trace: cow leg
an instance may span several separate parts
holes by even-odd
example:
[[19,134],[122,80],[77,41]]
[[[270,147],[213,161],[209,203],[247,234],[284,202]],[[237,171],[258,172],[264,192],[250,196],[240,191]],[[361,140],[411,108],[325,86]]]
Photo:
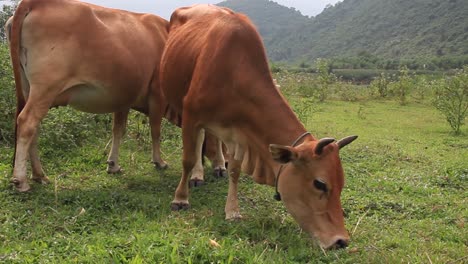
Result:
[[39,127],[34,135],[29,149],[29,153],[32,169],[32,180],[39,183],[44,184],[48,184],[50,181],[44,172],[40,161],[38,149],[38,145]]
[[233,220],[242,218],[239,207],[238,200],[238,180],[240,175],[241,165],[241,161],[237,160],[233,158],[230,158],[228,172],[229,170],[229,186],[227,199],[225,207],[225,216],[226,220]]
[[244,157],[244,151],[240,144],[233,144],[232,142],[228,144],[229,164],[229,169],[228,167],[229,175],[229,183],[228,194],[225,209],[226,220],[233,220],[242,218],[239,207],[238,200],[238,180],[240,175],[242,162]]
[[160,142],[161,130],[161,126],[163,115],[163,111],[161,108],[161,100],[154,97],[156,96],[151,96],[149,100],[149,119],[151,132],[152,142],[152,161],[157,169],[167,169],[168,165],[161,157]]
[[122,137],[125,133],[128,117],[129,109],[125,110],[127,111],[115,112],[113,115],[112,141],[111,149],[108,157],[107,164],[108,164],[107,169],[107,173],[117,173],[121,171],[121,168],[119,164],[119,149],[121,142]]
[[204,184],[204,170],[202,160],[202,148],[205,137],[205,131],[206,130],[202,129],[201,130],[198,137],[197,136],[196,149],[196,162],[194,167],[192,170],[191,177],[189,182],[189,186],[192,187],[196,187],[200,186]]
[[219,177],[219,178],[227,176],[226,175],[226,164],[223,153],[223,143],[221,140],[217,139],[216,153],[215,157],[213,161],[213,168],[215,177]]
[[[38,127],[42,119],[44,118],[48,111],[50,104],[41,100],[31,94],[24,108],[18,116],[17,120],[16,149],[15,162],[11,181],[19,192],[25,192],[30,190],[30,187],[28,183],[26,174],[27,170],[26,166],[28,158],[28,153],[32,145],[32,154],[37,157],[35,138],[38,132]],[[34,163],[36,167],[35,170],[39,170],[35,159]]]
[[197,161],[198,154],[197,153],[198,146],[197,142],[203,141],[204,134],[201,128],[196,128],[190,124],[186,124],[186,120],[189,120],[184,115],[182,128],[183,146],[183,173],[180,181],[175,193],[175,197],[171,204],[171,209],[174,210],[188,209],[189,207],[188,197],[189,193],[189,183],[188,181]]

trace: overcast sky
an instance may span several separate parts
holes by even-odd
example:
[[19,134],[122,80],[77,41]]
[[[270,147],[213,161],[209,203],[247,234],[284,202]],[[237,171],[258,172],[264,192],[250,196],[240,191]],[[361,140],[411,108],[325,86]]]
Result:
[[[138,12],[153,13],[168,19],[175,8],[183,6],[187,6],[198,3],[210,3],[215,4],[221,2],[221,0],[169,0],[133,0],[129,1],[125,0],[84,0],[84,2],[88,2],[103,6],[128,10]],[[288,7],[293,7],[300,11],[303,15],[314,16],[320,13],[324,9],[327,4],[335,4],[341,0],[275,0],[275,2]]]

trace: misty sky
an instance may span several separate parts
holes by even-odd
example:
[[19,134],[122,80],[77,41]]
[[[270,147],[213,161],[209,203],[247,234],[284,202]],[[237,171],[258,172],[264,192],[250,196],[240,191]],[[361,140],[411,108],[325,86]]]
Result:
[[[198,3],[211,3],[213,4],[221,2],[223,0],[173,0],[169,1],[153,0],[133,0],[129,1],[119,0],[83,0],[84,2],[88,2],[103,6],[128,10],[137,12],[152,13],[156,14],[167,19],[168,19],[175,8],[183,6],[187,6]],[[334,4],[341,1],[339,0],[277,0],[273,1],[282,5],[298,9],[303,15],[314,16],[320,13],[324,9],[327,4]]]

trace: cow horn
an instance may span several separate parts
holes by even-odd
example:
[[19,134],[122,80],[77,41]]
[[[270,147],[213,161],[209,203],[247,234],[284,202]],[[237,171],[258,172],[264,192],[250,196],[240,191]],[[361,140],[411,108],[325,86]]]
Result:
[[333,138],[324,138],[320,139],[316,146],[315,151],[315,152],[317,155],[321,155],[323,151],[324,147],[325,147],[331,143],[335,141],[335,139]]
[[337,142],[338,145],[340,149],[354,141],[354,140],[358,138],[359,137],[355,135],[353,136],[349,136],[342,139]]

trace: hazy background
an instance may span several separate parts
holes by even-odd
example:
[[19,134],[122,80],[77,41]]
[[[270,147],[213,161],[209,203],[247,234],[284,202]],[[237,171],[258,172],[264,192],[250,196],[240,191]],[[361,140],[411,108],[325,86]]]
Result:
[[[184,0],[162,1],[140,0],[125,1],[119,0],[85,0],[84,2],[92,3],[103,6],[128,10],[138,12],[153,13],[168,19],[173,10],[179,7],[200,3],[208,3],[215,4],[221,2],[220,0],[208,0],[200,1]],[[303,14],[309,16],[314,16],[318,14],[329,4],[334,4],[341,1],[339,0],[276,0],[275,2],[288,7],[293,7],[300,11]]]

